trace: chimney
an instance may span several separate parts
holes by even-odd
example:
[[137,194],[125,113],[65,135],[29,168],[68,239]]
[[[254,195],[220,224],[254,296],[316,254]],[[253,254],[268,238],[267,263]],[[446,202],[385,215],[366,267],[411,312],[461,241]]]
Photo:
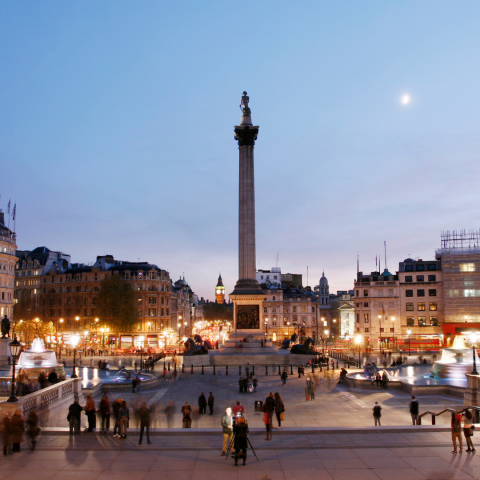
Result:
[[6,225],[5,224],[4,215],[3,211],[0,210],[0,224]]

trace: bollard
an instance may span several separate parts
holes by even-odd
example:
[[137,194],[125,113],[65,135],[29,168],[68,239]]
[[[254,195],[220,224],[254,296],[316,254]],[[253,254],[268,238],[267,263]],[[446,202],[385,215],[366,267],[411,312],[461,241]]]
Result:
[[268,377],[268,365],[266,365],[266,374]]
[[213,369],[213,375],[216,375],[216,367],[214,364]]
[[239,366],[239,375],[241,375],[241,366]]
[[291,375],[293,375],[293,365],[291,365]]
[[280,364],[278,367],[278,374],[281,375]]
[[184,369],[185,365],[183,363],[182,366],[182,373],[185,373],[185,367]]
[[226,367],[226,374],[228,377],[228,364]]
[[[436,425],[436,416],[432,414],[432,425]],[[419,420],[418,424],[421,425],[421,419],[419,416]]]
[[170,362],[168,362],[168,371],[170,371]]
[[194,373],[193,368],[193,363],[191,366],[191,374],[193,374]]
[[252,369],[252,375],[255,375],[255,366],[253,366]]
[[203,376],[204,372],[204,365],[202,365],[202,371],[201,373]]

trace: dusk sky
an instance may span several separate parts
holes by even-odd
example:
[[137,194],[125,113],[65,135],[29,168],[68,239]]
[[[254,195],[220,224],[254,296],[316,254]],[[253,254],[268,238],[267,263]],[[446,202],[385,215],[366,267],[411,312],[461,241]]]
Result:
[[[479,191],[475,183],[480,174],[480,1],[346,1],[339,2],[117,1],[2,2],[0,6],[0,207],[5,211],[10,197],[17,206],[18,249],[32,249],[40,245],[71,254],[73,262],[93,263],[97,255],[112,254],[116,259],[152,262],[169,271],[175,281],[182,273],[197,294],[212,300],[219,271],[229,294],[238,278],[238,147],[233,137],[233,127],[240,122],[240,99],[243,89],[249,93],[253,124],[261,126],[255,148],[257,268],[275,267],[277,252],[282,272],[302,273],[313,288],[324,269],[332,291],[352,289],[358,251],[362,271],[375,270],[375,256],[383,253],[383,241],[387,241],[389,271],[398,270],[398,262],[407,257],[433,259],[442,230],[479,228]],[[410,102],[402,104],[403,95],[410,95]]]

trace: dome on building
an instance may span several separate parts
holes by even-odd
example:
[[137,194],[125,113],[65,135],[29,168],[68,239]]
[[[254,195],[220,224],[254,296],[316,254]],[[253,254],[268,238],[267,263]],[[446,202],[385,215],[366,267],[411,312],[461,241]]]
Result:
[[328,285],[328,280],[325,276],[323,271],[322,273],[322,276],[319,282],[320,285]]

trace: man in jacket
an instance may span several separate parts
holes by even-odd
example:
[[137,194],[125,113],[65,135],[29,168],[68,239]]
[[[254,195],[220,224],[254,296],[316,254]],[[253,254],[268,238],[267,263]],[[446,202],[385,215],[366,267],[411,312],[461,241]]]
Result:
[[207,403],[208,403],[209,411],[210,411],[209,415],[213,415],[214,399],[214,397],[212,393],[213,392],[209,392],[209,395]]
[[69,422],[69,431],[70,435],[74,433],[75,434],[80,434],[80,427],[81,413],[83,409],[79,404],[77,399],[73,404],[69,406],[69,412],[67,418]]
[[114,425],[113,436],[116,437],[120,437],[120,427],[119,422],[120,418],[119,413],[121,406],[122,400],[123,399],[119,398],[114,403],[112,408],[114,421]]
[[221,455],[225,457],[227,446],[231,444],[233,436],[233,423],[232,410],[229,406],[225,411],[225,414],[221,417],[221,422],[223,433],[223,444],[222,451]]
[[86,403],[85,410],[88,420],[88,432],[93,432],[93,431],[96,427],[96,409],[94,399],[89,395],[86,396],[87,401]]
[[272,392],[270,392],[268,397],[266,399],[264,405],[264,410],[270,417],[270,424],[274,423],[272,421],[273,415],[275,408],[275,402],[274,397]]
[[102,397],[100,401],[100,413],[102,422],[101,425],[101,435],[107,435],[110,425],[110,415],[111,411],[110,409],[110,405],[107,392],[105,390]]
[[418,418],[419,412],[419,404],[417,400],[415,399],[415,395],[411,397],[410,407],[410,411],[413,425],[419,425],[419,416]]
[[150,415],[152,411],[152,407],[147,408],[145,401],[139,411],[140,423],[140,428],[141,428],[140,432],[139,445],[143,444],[142,443],[143,435],[145,428],[146,430],[147,444],[151,444],[149,436],[150,422]]
[[200,396],[198,398],[199,414],[202,415],[206,413],[206,411],[207,401],[203,391]]

